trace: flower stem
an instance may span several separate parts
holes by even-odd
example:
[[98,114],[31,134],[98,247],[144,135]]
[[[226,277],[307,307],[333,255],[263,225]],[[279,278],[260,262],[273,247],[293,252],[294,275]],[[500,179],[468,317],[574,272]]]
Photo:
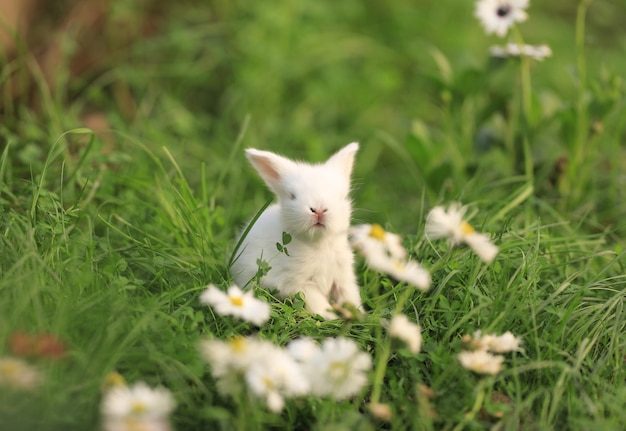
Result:
[[[370,403],[375,404],[380,401],[381,392],[387,365],[391,351],[391,339],[387,336],[383,343],[381,344],[378,357],[376,363],[374,376],[372,393]],[[382,337],[382,330],[378,329],[377,338]]]
[[584,184],[586,176],[581,167],[586,154],[587,134],[589,120],[587,114],[586,92],[587,86],[587,71],[586,66],[585,43],[586,20],[587,10],[592,0],[580,0],[577,10],[575,35],[576,43],[576,57],[578,80],[578,98],[576,108],[576,132],[574,148],[568,170],[569,190],[565,191],[573,194],[570,198],[570,202],[577,200],[578,196],[582,191],[582,187],[571,187],[573,183]]
[[[530,58],[525,55],[520,55],[520,73],[521,95],[522,121],[522,152],[524,159],[524,172],[529,184],[533,184],[534,168],[533,158],[529,140],[529,132],[531,124],[532,108],[532,91],[530,67]],[[518,28],[513,26],[513,35],[517,44],[522,48],[525,42]]]
[[485,397],[486,399],[487,389],[491,388],[493,382],[493,378],[484,378],[480,380],[477,389],[477,395],[473,406],[471,411],[465,414],[464,420],[457,424],[453,431],[460,431],[464,429],[466,424],[471,421],[474,420],[484,403]]
[[[376,361],[373,383],[372,393],[370,401],[373,404],[378,403],[382,392],[382,388],[387,366],[391,353],[391,337],[386,337],[383,341],[383,335],[382,326],[378,324],[376,331],[376,339],[383,342],[379,343],[380,347],[379,354]],[[405,285],[404,291],[396,303],[394,314],[400,314],[409,298],[415,291],[415,290]]]

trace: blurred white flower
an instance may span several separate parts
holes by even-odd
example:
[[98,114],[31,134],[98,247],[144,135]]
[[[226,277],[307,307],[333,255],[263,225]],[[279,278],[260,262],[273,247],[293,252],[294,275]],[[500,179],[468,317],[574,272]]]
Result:
[[245,376],[248,386],[257,397],[264,399],[269,410],[273,412],[280,412],[284,406],[284,397],[290,397],[303,395],[307,393],[309,389],[309,382],[299,364],[285,350],[275,347],[263,355],[262,359],[250,366]]
[[0,385],[5,385],[13,387],[13,388],[29,390],[34,388],[42,382],[42,377],[39,371],[24,361],[20,359],[9,357],[0,358]]
[[105,392],[101,408],[103,416],[103,426],[106,431],[133,431],[137,430],[148,431],[170,431],[170,426],[168,417],[177,405],[169,390],[162,388],[151,388],[143,382],[138,382],[131,386],[119,385],[112,387]]
[[491,263],[495,258],[499,250],[497,246],[494,245],[486,234],[477,233],[471,225],[463,220],[467,208],[457,203],[451,203],[446,210],[441,206],[434,207],[429,213],[427,217],[425,229],[426,236],[430,239],[437,239],[443,237],[447,237],[453,246],[465,243],[486,263]]
[[407,253],[402,244],[401,236],[385,231],[383,227],[377,224],[362,224],[350,227],[351,244],[354,248],[360,251],[365,255],[382,255],[395,260],[401,260],[405,259]]
[[522,339],[515,337],[509,330],[503,334],[499,336],[492,336],[489,345],[489,350],[496,353],[503,353],[515,351],[520,351],[520,345],[523,341]]
[[320,354],[320,346],[312,339],[307,337],[303,337],[292,341],[286,346],[288,353],[296,360],[301,363],[306,363],[312,360],[315,356]]
[[475,232],[466,236],[464,241],[478,256],[483,261],[488,264],[493,262],[499,251],[499,248],[492,243],[488,235]]
[[362,224],[350,227],[351,246],[361,253],[370,267],[377,271],[389,274],[396,279],[415,286],[422,290],[427,290],[430,286],[431,280],[429,272],[423,268],[415,261],[406,259],[407,253],[402,245],[400,236],[386,231],[379,225]]
[[399,314],[392,317],[389,327],[389,334],[393,337],[397,338],[404,342],[413,354],[417,354],[421,349],[422,340],[421,329],[419,325],[412,322],[403,314]]
[[515,57],[526,56],[538,61],[542,61],[546,58],[552,56],[552,51],[550,47],[546,45],[541,45],[535,46],[526,44],[522,45],[515,43],[510,43],[505,46],[492,46],[490,49],[490,55],[498,57]]
[[209,285],[207,289],[200,295],[200,301],[204,304],[212,306],[219,315],[231,315],[259,326],[263,325],[269,318],[270,314],[270,307],[268,303],[254,297],[252,291],[243,292],[238,286],[234,285],[230,286],[227,293],[225,293],[213,285]]
[[475,16],[482,24],[487,34],[494,33],[501,37],[505,36],[509,29],[517,22],[524,22],[527,18],[527,14],[525,10],[528,6],[529,0],[481,0],[476,3]]
[[520,346],[522,339],[515,337],[509,330],[502,335],[486,334],[482,334],[482,331],[478,330],[472,335],[465,335],[462,340],[466,346],[475,350],[461,352],[458,357],[463,366],[475,372],[485,374],[497,374],[502,368],[502,363],[505,357],[501,355],[495,355],[492,353],[503,353],[521,350]]
[[400,281],[402,281],[414,286],[423,291],[428,290],[431,284],[431,278],[430,273],[416,262],[412,260],[390,262],[390,265],[386,265],[386,272],[394,278]]
[[477,350],[473,351],[463,351],[459,353],[458,358],[464,368],[465,368],[480,374],[487,374],[494,375],[501,371],[504,357],[500,355],[494,355],[485,350]]
[[488,350],[495,353],[504,353],[521,350],[520,345],[523,341],[521,338],[517,338],[509,331],[508,331],[501,335],[487,334],[483,335],[480,331],[476,331],[471,338],[469,342],[471,346],[477,349]]
[[279,347],[270,342],[251,337],[236,337],[229,341],[211,340],[202,341],[200,347],[203,356],[211,366],[212,374],[217,381],[217,387],[220,393],[234,396],[238,396],[244,384],[257,398],[262,398],[271,411],[278,412],[283,409],[286,397],[292,397],[306,394],[309,389],[309,381],[298,363],[286,350]]
[[325,339],[320,347],[311,340],[304,341],[300,340],[294,341],[288,346],[288,350],[301,364],[309,380],[311,387],[311,394],[319,396],[329,396],[337,400],[345,399],[358,393],[368,382],[367,373],[372,365],[370,355],[360,350],[354,341],[343,337]]
[[243,377],[248,370],[267,349],[266,344],[269,342],[259,340],[253,337],[235,337],[228,341],[216,340],[202,340],[200,343],[200,351],[202,356],[211,366],[211,373],[217,382],[217,387],[220,393],[230,395],[237,395],[242,386],[242,381]]

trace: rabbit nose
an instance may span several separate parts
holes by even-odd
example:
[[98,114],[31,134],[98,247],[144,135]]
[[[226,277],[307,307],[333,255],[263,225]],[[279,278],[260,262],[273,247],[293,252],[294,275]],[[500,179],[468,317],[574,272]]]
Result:
[[320,209],[310,207],[310,211],[315,215],[318,221],[318,223],[321,223],[323,220],[325,214],[328,210],[326,208]]

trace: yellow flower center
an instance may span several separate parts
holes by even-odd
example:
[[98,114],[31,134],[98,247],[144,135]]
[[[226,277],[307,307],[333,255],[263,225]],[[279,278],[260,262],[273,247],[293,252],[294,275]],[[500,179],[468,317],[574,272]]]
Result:
[[377,224],[373,224],[369,233],[369,236],[379,241],[384,241],[385,235],[385,231],[383,227]]
[[136,415],[140,415],[146,412],[148,409],[146,405],[142,402],[138,400],[134,401],[131,407],[131,413]]
[[245,338],[241,337],[235,337],[230,340],[229,343],[232,350],[238,353],[243,353],[246,349],[246,345],[247,343]]
[[111,372],[105,377],[104,382],[104,386],[109,388],[112,387],[116,387],[125,386],[126,384],[124,377],[120,374],[116,372]]
[[273,380],[267,377],[263,377],[263,383],[264,385],[267,389],[272,390],[275,388],[275,385]]
[[4,376],[9,378],[18,374],[23,368],[20,363],[14,360],[4,360],[0,365],[0,375],[4,375]]
[[229,296],[229,299],[232,304],[237,307],[242,307],[244,303],[244,301],[242,297],[238,296]]
[[342,378],[347,374],[348,368],[347,364],[343,362],[337,361],[333,362],[329,365],[329,373],[332,377],[336,379],[340,379]]
[[475,233],[475,231],[473,227],[468,223],[466,221],[462,221],[461,224],[461,230],[464,235],[470,235]]

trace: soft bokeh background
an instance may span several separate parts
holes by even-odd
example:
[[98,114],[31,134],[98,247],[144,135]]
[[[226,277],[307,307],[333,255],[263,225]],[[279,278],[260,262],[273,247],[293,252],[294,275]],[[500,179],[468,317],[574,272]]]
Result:
[[[408,226],[422,205],[422,192],[431,201],[444,194],[460,197],[466,188],[479,187],[520,173],[519,164],[505,144],[503,123],[512,112],[512,99],[518,86],[516,62],[498,62],[488,57],[488,47],[504,41],[486,35],[473,15],[474,1],[433,1],[252,2],[240,1],[66,1],[50,3],[33,0],[3,2],[3,9],[19,9],[22,36],[3,75],[2,140],[13,142],[13,151],[19,153],[25,177],[44,159],[50,141],[64,130],[84,126],[118,132],[97,135],[104,155],[111,155],[128,144],[122,133],[140,140],[151,148],[168,147],[194,185],[199,181],[201,161],[210,172],[222,167],[240,133],[242,145],[277,150],[297,159],[320,160],[349,141],[360,141],[363,145],[356,171],[356,206],[376,213],[356,212],[356,216]],[[533,65],[532,81],[540,125],[532,143],[540,190],[568,152],[577,87],[574,25],[577,2],[558,1],[532,2],[528,21],[519,26],[529,44],[549,44],[554,57]],[[626,4],[597,0],[589,7],[587,33],[589,80],[598,96],[596,126],[601,127],[602,118],[623,94],[622,76],[626,70],[626,35],[620,18],[626,14]],[[245,179],[220,195],[234,209],[232,216],[247,214],[266,197],[254,192],[260,184],[254,179],[254,188],[244,189]],[[248,179],[254,177],[239,150],[233,160]],[[254,201],[249,205],[234,196],[246,196]],[[596,160],[595,170],[605,161]],[[402,203],[402,211],[392,211]]]

